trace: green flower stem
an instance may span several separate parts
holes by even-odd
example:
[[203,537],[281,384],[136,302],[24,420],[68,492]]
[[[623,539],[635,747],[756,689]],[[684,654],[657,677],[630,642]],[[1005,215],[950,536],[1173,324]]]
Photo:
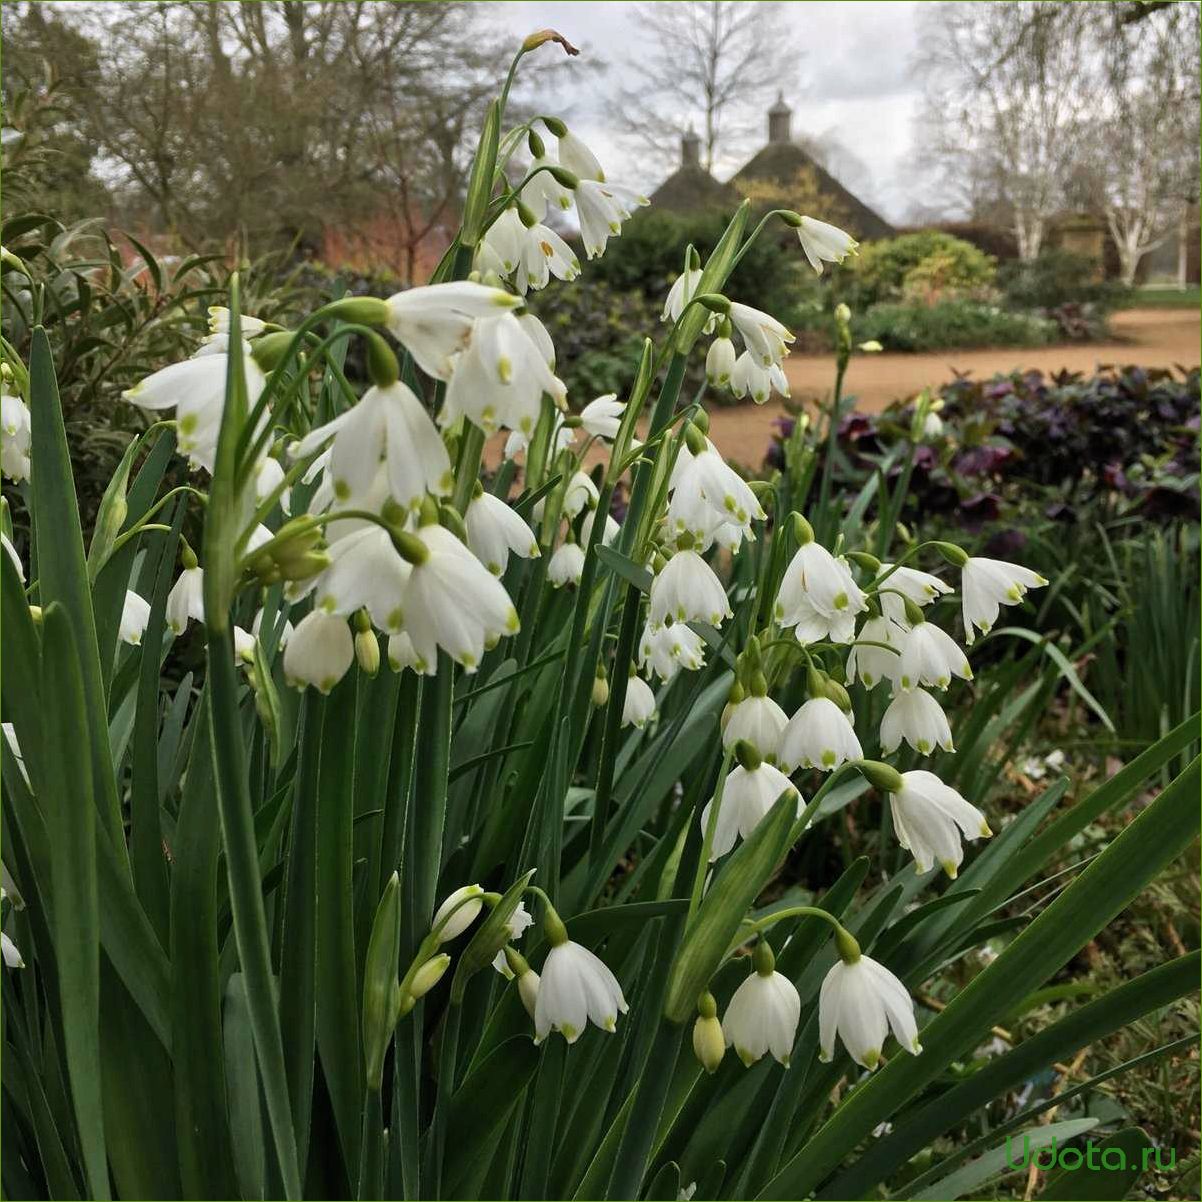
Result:
[[823,527],[823,534],[828,537],[831,533],[829,507],[838,437],[839,415],[841,405],[844,380],[848,361],[844,355],[837,360],[835,386],[830,406],[827,411],[826,448],[820,481],[818,511],[818,518]]
[[485,440],[484,432],[472,422],[465,419],[455,474],[455,486],[451,504],[461,515],[465,514],[472,499],[475,484],[478,478]]
[[730,271],[734,270],[745,254],[751,247],[772,218],[779,216],[785,213],[792,213],[792,210],[778,209],[771,210],[764,215],[744,242],[732,260]]

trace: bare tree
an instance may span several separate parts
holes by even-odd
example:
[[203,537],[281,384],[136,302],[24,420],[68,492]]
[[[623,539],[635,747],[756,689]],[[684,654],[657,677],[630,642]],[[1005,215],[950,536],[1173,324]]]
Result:
[[626,138],[649,158],[663,162],[676,153],[677,138],[691,127],[697,130],[701,141],[701,162],[710,171],[720,157],[738,148],[760,124],[771,97],[794,82],[800,55],[797,34],[790,29],[786,6],[771,0],[682,0],[671,3],[644,2],[635,6],[634,18],[646,50],[631,64],[639,85],[619,88],[613,112]]
[[1062,207],[1065,183],[1080,155],[1079,137],[1092,100],[1086,80],[1089,66],[1088,33],[1091,4],[1061,4],[1024,0],[1011,3],[959,3],[934,5],[926,8],[922,58],[917,65],[925,85],[925,121],[922,127],[926,157],[954,182],[973,210],[998,200],[1008,211],[1021,258],[1037,257],[1051,216]]
[[1091,202],[1104,214],[1119,257],[1123,282],[1133,284],[1142,258],[1182,227],[1191,199],[1196,201],[1199,171],[1199,8],[1192,3],[1154,9],[1134,23],[1109,10],[1097,14],[1096,27],[1099,63],[1096,105],[1099,116],[1089,125],[1087,178]]

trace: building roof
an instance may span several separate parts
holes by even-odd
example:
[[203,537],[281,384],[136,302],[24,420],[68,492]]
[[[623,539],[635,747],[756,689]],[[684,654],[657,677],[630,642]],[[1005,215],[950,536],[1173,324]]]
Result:
[[738,192],[728,184],[721,183],[700,165],[686,163],[663,182],[650,198],[652,207],[679,213],[690,213],[736,207],[741,199]]

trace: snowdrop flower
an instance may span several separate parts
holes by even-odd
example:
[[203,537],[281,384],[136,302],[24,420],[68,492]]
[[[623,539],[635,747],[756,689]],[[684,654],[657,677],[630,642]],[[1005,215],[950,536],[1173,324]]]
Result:
[[[618,522],[607,512],[600,538],[602,545],[610,546],[621,531]],[[585,515],[581,523],[580,540],[582,545],[587,546],[591,541],[593,525],[599,511],[594,509]]]
[[243,628],[235,624],[233,628],[234,654],[236,660],[248,665],[253,663],[256,639],[254,635]]
[[687,624],[675,623],[658,626],[648,622],[640,641],[639,654],[639,666],[644,669],[648,668],[665,683],[669,682],[681,668],[691,671],[699,670],[704,664],[703,640]]
[[853,578],[845,560],[833,555],[812,538],[802,543],[791,560],[782,579],[776,602],[776,616],[783,626],[797,626],[806,604],[820,614],[830,616],[852,616],[867,609],[867,600]]
[[539,983],[534,1015],[536,1042],[541,1042],[553,1031],[560,1031],[569,1045],[577,1041],[589,1020],[604,1031],[614,1032],[619,1013],[626,1013],[628,1008],[620,985],[612,972],[593,952],[570,940],[559,916],[548,906],[544,927],[551,948],[544,963]]
[[[165,367],[147,377],[122,394],[124,399],[140,408],[153,412],[174,408],[179,451],[188,457],[192,465],[212,472],[223,413],[229,355],[228,336],[217,335],[191,358]],[[251,354],[250,344],[243,342],[242,351],[248,404],[253,407],[265,386],[266,378]]]
[[580,414],[581,424],[587,433],[593,436],[612,440],[616,438],[619,431],[621,418],[626,407],[624,402],[618,401],[616,394],[610,393],[596,398],[584,407]]
[[416,532],[423,554],[413,566],[403,598],[403,620],[417,656],[427,663],[435,663],[439,646],[468,672],[474,673],[485,650],[495,645],[501,637],[517,633],[519,626],[517,613],[503,586],[455,535],[435,523],[420,526]]
[[729,312],[729,319],[742,338],[748,350],[765,367],[780,363],[788,352],[788,344],[794,341],[795,336],[781,323],[768,314],[742,303],[732,303]]
[[149,620],[151,607],[148,602],[132,590],[126,590],[119,626],[119,638],[124,642],[131,645],[139,645]]
[[292,449],[295,458],[304,458],[318,450],[328,439],[333,438],[329,463],[335,494],[339,499],[362,498],[369,493],[382,461],[386,464],[389,492],[399,505],[414,509],[428,492],[437,496],[448,496],[454,483],[449,456],[435,425],[414,393],[400,381],[386,386],[369,388],[357,404],[327,423],[311,431]]
[[578,258],[569,245],[553,230],[543,224],[536,224],[524,231],[519,266],[514,278],[519,292],[523,296],[528,289],[540,290],[548,284],[550,276],[566,281],[574,280],[580,275],[581,267]]
[[[280,486],[285,478],[285,471],[277,459],[265,455],[255,466],[254,475],[256,502],[260,504]],[[280,507],[284,514],[290,514],[290,489],[284,489],[279,498]]]
[[901,627],[909,626],[905,612],[905,597],[920,607],[925,607],[942,595],[953,592],[951,587],[934,575],[903,566],[895,568],[889,563],[881,563],[880,573],[891,572],[880,587],[879,600],[883,614]]
[[544,355],[512,313],[503,313],[475,321],[466,350],[457,359],[438,421],[445,428],[462,415],[490,435],[500,427],[521,430],[529,439],[541,413],[541,398],[545,392],[562,405],[566,396],[565,386],[548,368]]
[[556,549],[547,565],[547,578],[552,587],[559,588],[568,585],[577,586],[581,581],[585,558],[584,550],[576,542],[565,542]]
[[483,236],[481,246],[492,252],[493,261],[500,264],[499,274],[510,276],[517,270],[522,258],[523,248],[526,238],[526,230],[516,206],[509,206],[493,222]]
[[398,552],[388,532],[375,523],[366,523],[361,527],[332,541],[327,549],[330,565],[318,576],[307,582],[294,594],[299,597],[313,590],[317,607],[327,614],[347,617],[366,607],[376,627],[393,635],[402,627],[402,607],[404,591],[412,570],[411,566]]
[[802,215],[797,230],[804,254],[817,274],[823,274],[822,260],[840,264],[849,253],[855,253],[859,245],[849,234],[830,224]]
[[912,999],[902,982],[880,963],[858,952],[852,961],[840,958],[825,976],[819,995],[820,1058],[824,1063],[832,1061],[837,1034],[855,1062],[870,1070],[879,1066],[883,1044],[890,1029],[902,1047],[915,1056],[921,1052]]
[[960,794],[929,771],[913,770],[901,774],[901,789],[889,794],[894,827],[900,844],[913,855],[918,871],[925,874],[937,862],[951,879],[955,877],[963,857],[962,837],[971,841],[979,837],[989,837],[992,833],[982,812],[965,800]]
[[[277,646],[281,649],[285,647],[294,630],[293,624],[289,620],[285,620],[283,626],[278,633]],[[260,608],[252,622],[251,632],[255,639],[260,639],[262,635],[262,627],[265,610]],[[274,624],[278,626],[278,614]]]
[[633,726],[641,730],[656,716],[657,710],[654,692],[644,680],[632,671],[628,679],[621,721],[622,727]]
[[[533,923],[534,918],[520,901],[506,921],[507,938],[511,941],[519,940]],[[498,951],[492,962],[493,967],[507,979],[511,979],[516,975],[509,963],[509,954],[514,950],[507,946]],[[534,996],[532,995],[527,1008],[533,1018],[533,1004]],[[538,975],[534,974],[533,986],[537,989]]]
[[[871,689],[883,680],[892,680],[897,676],[900,665],[900,650],[905,631],[889,617],[877,616],[868,618],[861,627],[846,663],[846,676],[849,681],[858,678],[865,687]],[[871,646],[867,643],[883,643],[885,647]],[[891,651],[886,647],[895,647],[897,651]]]
[[[208,324],[211,335],[230,335],[230,309],[222,306],[208,306]],[[241,333],[244,338],[252,338],[265,332],[268,324],[261,319],[242,312],[240,316]]]
[[6,534],[0,531],[0,546],[8,557],[14,566],[19,580],[23,583],[25,582],[25,574],[23,566],[15,547]]
[[550,369],[554,370],[556,359],[556,354],[553,342],[543,323],[533,313],[523,312],[517,316],[517,320],[523,331],[535,346]]
[[922,436],[927,439],[935,439],[941,436],[943,432],[943,423],[939,414],[933,411],[929,411],[926,415],[924,419],[922,431]]
[[747,1068],[769,1053],[783,1066],[788,1067],[800,1017],[801,1004],[798,991],[791,981],[774,969],[774,958],[768,944],[761,939],[753,953],[753,971],[740,985],[733,995],[722,1020],[726,1046],[732,1046]]
[[713,340],[707,353],[705,364],[706,380],[712,386],[725,387],[731,385],[733,372],[736,366],[736,355],[734,345],[729,336],[721,335]]
[[582,238],[589,260],[603,254],[609,237],[621,235],[621,223],[629,218],[636,207],[649,204],[648,199],[631,189],[619,185],[582,178],[575,193]]
[[25,968],[25,963],[18,948],[7,934],[0,932],[0,954],[6,967],[10,969]]
[[593,152],[581,139],[562,126],[563,134],[557,134],[557,149],[559,164],[583,180],[603,181],[605,177],[601,165]]
[[849,718],[835,702],[824,696],[815,696],[806,701],[791,718],[780,739],[779,757],[786,772],[801,767],[831,771],[847,761],[863,758],[863,752]]
[[972,672],[964,652],[947,633],[927,620],[914,624],[909,632],[903,636],[903,642],[896,680],[901,690],[908,691],[922,685],[946,689],[953,675],[967,680],[972,678]]
[[962,606],[967,642],[971,645],[978,631],[987,634],[998,617],[1000,606],[1020,603],[1028,589],[1044,587],[1049,582],[1039,574],[1022,566],[987,558],[971,557],[963,564],[961,579]]
[[694,295],[702,276],[702,271],[700,267],[685,269],[674,281],[667,296],[661,317],[663,321],[677,321],[687,305]]
[[387,655],[390,668],[397,673],[407,668],[420,675],[434,675],[436,671],[436,663],[424,660],[416,653],[409,635],[403,631],[388,638]]
[[578,516],[585,508],[595,506],[599,498],[599,492],[597,486],[589,475],[578,470],[571,478],[565,491],[563,503],[563,511],[570,519]]
[[730,706],[722,736],[723,748],[729,750],[742,740],[754,747],[763,759],[774,762],[779,755],[780,739],[788,723],[788,717],[781,707],[769,696],[752,694]]
[[921,754],[930,754],[937,746],[949,752],[954,750],[947,716],[934,698],[922,689],[896,692],[882,718],[880,729],[880,743],[882,751],[889,754],[897,749],[903,739]]
[[678,549],[652,581],[649,600],[649,618],[654,625],[661,625],[670,617],[677,622],[703,621],[717,627],[732,614],[724,587],[710,565],[689,545],[678,545]]
[[457,281],[408,289],[387,299],[388,315],[387,328],[408,349],[423,372],[434,378],[446,381],[451,377],[454,356],[467,344],[475,320],[521,306],[521,299],[503,290],[468,281]]
[[[466,930],[479,914],[482,908],[484,891],[478,883],[461,887],[450,894],[439,907],[434,916],[431,930],[437,932],[437,940],[440,944],[451,941]],[[439,929],[445,918],[446,924]]]
[[327,694],[342,678],[350,667],[354,657],[354,645],[350,628],[344,618],[314,609],[298,624],[284,651],[283,668],[286,681],[294,687],[301,688],[310,685]]
[[540,553],[534,533],[522,518],[502,499],[486,491],[480,491],[469,504],[464,517],[469,548],[494,576],[501,576],[507,568],[510,552],[525,558],[537,557]]
[[749,350],[742,353],[736,361],[730,378],[730,389],[736,397],[750,396],[756,405],[765,404],[774,390],[787,398],[790,394],[788,380],[780,364],[762,365]]
[[559,182],[549,170],[538,170],[544,167],[561,165],[548,155],[542,155],[533,159],[528,174],[534,175],[523,187],[521,194],[522,201],[534,214],[540,222],[544,219],[548,208],[566,211],[571,208],[573,192]]
[[183,633],[191,619],[203,623],[204,619],[203,596],[203,569],[197,566],[194,554],[186,551],[183,558],[184,568],[168,595],[166,603],[166,619],[169,629],[177,636]]
[[[799,814],[801,809],[801,795],[785,774],[765,761],[760,761],[757,751],[749,746],[740,750],[740,761],[726,777],[711,848],[710,861],[715,861],[729,852],[740,837],[746,840],[784,792],[797,798]],[[700,822],[703,835],[708,829],[711,810],[714,803],[712,798],[703,809]]]
[[16,483],[29,478],[30,466],[31,420],[30,411],[21,397],[9,392],[9,381],[6,377],[0,392],[0,471]]
[[763,520],[766,515],[747,482],[728,466],[713,446],[707,441],[698,451],[691,453],[682,470],[675,476],[674,492],[682,497],[682,503],[687,504],[690,498],[703,500],[721,520],[733,522],[745,527],[755,520]]

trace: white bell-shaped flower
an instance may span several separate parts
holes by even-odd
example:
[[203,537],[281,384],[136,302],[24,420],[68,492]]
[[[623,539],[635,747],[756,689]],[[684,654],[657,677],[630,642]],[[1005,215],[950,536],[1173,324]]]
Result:
[[[736,765],[726,777],[709,859],[714,861],[731,851],[739,838],[747,839],[781,795],[786,793],[797,798],[799,813],[801,808],[801,794],[784,773],[764,760],[756,764],[754,756],[748,761],[752,766]],[[703,835],[708,828],[713,802],[712,798],[703,809],[700,822]]]
[[519,292],[524,296],[528,289],[540,290],[548,285],[551,276],[564,281],[574,280],[580,275],[581,265],[574,251],[555,231],[542,224],[536,224],[525,231],[519,265],[514,278]]
[[741,303],[731,303],[729,319],[742,338],[747,348],[763,367],[768,367],[780,363],[788,353],[788,345],[796,338],[784,325],[768,314]]
[[425,661],[418,655],[408,634],[403,631],[388,638],[387,655],[390,668],[397,673],[407,668],[420,675],[435,675],[437,666],[435,661]]
[[[612,544],[620,532],[619,523],[607,512],[600,538],[602,545],[608,546]],[[588,546],[592,537],[592,528],[598,512],[595,508],[584,516],[581,523],[580,536],[581,545]]]
[[[877,616],[866,619],[856,637],[856,644],[849,653],[846,665],[846,676],[849,681],[858,678],[865,687],[871,689],[884,680],[894,680],[898,674],[900,666],[900,653],[905,634],[904,629],[887,616]],[[884,644],[884,646],[874,646],[869,644]]]
[[896,692],[882,718],[879,735],[881,748],[887,755],[896,750],[903,740],[923,755],[929,754],[937,747],[949,752],[954,750],[950,728],[946,714],[935,699],[922,689]]
[[580,413],[581,425],[588,434],[613,441],[618,434],[622,416],[626,407],[625,403],[618,400],[616,394],[610,393],[596,398],[585,406]]
[[[124,399],[142,409],[155,412],[174,408],[179,451],[188,457],[193,467],[213,468],[224,406],[228,360],[228,335],[216,335],[191,358],[165,367],[147,377],[122,394]],[[266,378],[252,356],[249,344],[243,342],[242,351],[248,404],[253,407],[265,386]]]
[[565,542],[556,549],[547,565],[547,578],[552,587],[577,586],[582,578],[585,556],[583,548],[575,542]]
[[522,202],[527,206],[540,222],[544,219],[548,210],[569,211],[572,205],[573,192],[559,182],[550,171],[537,169],[545,167],[561,165],[548,153],[533,159],[527,174],[533,176],[524,186],[521,193]]
[[203,590],[203,570],[198,565],[184,568],[168,595],[166,603],[166,619],[169,629],[176,635],[182,634],[191,619],[203,623],[204,619]]
[[[209,306],[207,312],[210,335],[229,335],[231,316],[229,308],[222,306]],[[261,319],[245,313],[240,313],[241,336],[245,338],[252,338],[267,331],[267,323]]]
[[922,685],[946,690],[953,675],[967,680],[972,678],[972,672],[964,652],[947,633],[929,621],[923,621],[914,625],[903,637],[902,650],[896,678],[898,688],[908,691]]
[[792,717],[781,736],[778,755],[783,768],[790,772],[800,767],[831,771],[849,760],[862,759],[863,752],[849,717],[835,702],[823,696],[808,699]]
[[818,542],[811,540],[799,547],[785,571],[777,596],[775,613],[782,626],[796,626],[809,616],[810,609],[829,618],[853,616],[867,608],[867,600],[852,576],[845,560],[835,557]]
[[629,219],[637,207],[649,204],[648,199],[632,189],[615,184],[582,178],[574,194],[583,242],[589,259],[603,254],[609,237],[620,235],[622,222]]
[[701,498],[721,520],[748,527],[753,520],[763,520],[766,515],[747,482],[725,463],[720,454],[707,442],[703,449],[690,455],[679,472],[675,473],[673,482],[674,498],[681,497],[681,505],[687,507],[691,500]]
[[16,483],[29,478],[31,435],[31,414],[23,399],[10,391],[9,381],[6,377],[0,390],[0,471]]
[[774,391],[785,397],[791,396],[787,378],[780,364],[763,365],[748,351],[744,351],[736,361],[730,377],[730,387],[733,394],[740,398],[748,396],[758,405],[765,404]]
[[[285,619],[283,626],[279,628],[279,616],[277,615],[273,621],[272,625],[278,628],[277,645],[280,649],[284,648],[294,631],[294,627],[291,621]],[[262,629],[265,611],[261,607],[257,612],[252,623],[251,632],[255,639],[259,639],[263,637]]]
[[256,639],[252,633],[235,624],[233,628],[234,651],[235,659],[246,665],[253,664]]
[[854,1062],[871,1070],[879,1065],[883,1046],[890,1029],[902,1047],[915,1056],[921,1052],[912,999],[902,982],[879,962],[861,953],[854,961],[838,960],[824,978],[819,995],[819,1029],[820,1059],[827,1063],[833,1058],[836,1035],[840,1038]]
[[500,265],[498,274],[509,276],[516,272],[522,259],[523,248],[526,238],[526,230],[516,206],[509,206],[495,219],[484,234],[481,245],[491,251],[494,258],[490,261]]
[[527,336],[531,340],[551,371],[555,370],[556,356],[554,344],[548,332],[542,322],[533,314],[529,312],[524,312],[516,316],[519,324]]
[[570,520],[579,515],[585,508],[594,506],[599,498],[599,491],[597,486],[589,475],[582,471],[576,471],[568,482],[563,501],[563,511]]
[[438,932],[437,939],[439,943],[449,942],[465,931],[474,921],[482,909],[484,891],[478,883],[461,887],[452,892],[438,908],[434,916],[431,929]]
[[962,837],[970,841],[992,835],[984,814],[928,770],[913,770],[901,774],[903,788],[889,794],[893,823],[900,844],[913,855],[919,872],[925,873],[938,863],[951,878],[955,877],[963,857]]
[[541,413],[541,398],[545,392],[561,404],[567,395],[564,385],[548,368],[544,355],[512,313],[502,313],[479,320],[474,324],[468,345],[456,361],[439,419],[444,428],[462,415],[490,435],[501,427],[522,431],[529,439]]
[[400,555],[387,531],[372,522],[332,542],[327,549],[331,564],[319,576],[299,591],[298,596],[308,592],[311,583],[317,607],[328,613],[346,617],[363,608],[367,609],[374,624],[381,630],[394,635],[401,630],[404,592],[412,570],[410,564]]
[[669,290],[661,317],[663,321],[677,321],[687,305],[694,295],[702,276],[702,271],[700,267],[685,269],[675,280]]
[[623,727],[632,725],[641,730],[655,717],[657,711],[654,691],[641,677],[632,673],[628,679],[621,721]]
[[501,289],[469,281],[457,281],[412,288],[387,298],[389,331],[410,351],[421,370],[435,379],[449,380],[453,369],[453,357],[467,345],[474,321],[519,307],[522,299]]
[[328,693],[345,675],[354,660],[354,641],[346,618],[328,614],[316,608],[301,620],[284,650],[283,669],[286,681],[294,687],[315,686],[321,693]]
[[502,499],[486,491],[481,491],[470,503],[464,516],[469,548],[494,576],[504,574],[511,552],[523,558],[537,557],[540,553],[534,533],[520,515]]
[[370,387],[357,404],[329,422],[311,431],[293,450],[294,457],[304,458],[318,450],[328,439],[333,438],[329,466],[336,496],[343,500],[366,497],[383,461],[386,465],[389,491],[397,503],[408,509],[417,507],[427,492],[437,496],[449,495],[454,482],[449,456],[437,429],[419,400],[407,386],[399,381],[386,387]]
[[639,654],[639,667],[645,670],[649,669],[665,683],[671,680],[681,668],[690,671],[699,670],[704,664],[704,643],[700,636],[685,624],[675,623],[657,626],[648,622],[640,639]]
[[664,567],[652,580],[649,598],[649,620],[656,625],[663,625],[670,617],[677,622],[702,621],[717,626],[732,614],[724,587],[713,569],[690,545],[677,549]]
[[762,941],[753,954],[754,969],[733,994],[722,1020],[722,1028],[727,1047],[732,1045],[745,1066],[749,1067],[769,1052],[783,1067],[789,1064],[800,1018],[801,1004],[797,989],[787,977],[775,971],[773,957]]
[[435,663],[439,647],[469,672],[475,671],[485,650],[495,645],[501,637],[518,633],[518,615],[504,587],[455,535],[436,524],[421,525],[415,533],[425,548],[425,559],[413,566],[403,599],[403,621],[417,655],[427,663]]
[[963,618],[967,641],[971,645],[978,631],[987,634],[997,620],[1001,605],[1019,604],[1028,590],[1045,586],[1049,582],[1039,574],[1022,566],[987,558],[972,557],[962,567],[961,584]]
[[148,623],[151,610],[150,604],[133,590],[126,590],[119,626],[119,638],[124,642],[131,645],[139,645]]
[[705,364],[706,380],[712,387],[729,387],[732,383],[732,378],[737,362],[734,344],[729,337],[719,336],[713,340],[707,353]]
[[595,154],[579,137],[565,128],[562,134],[557,135],[557,149],[559,164],[582,179],[601,181],[605,179],[603,170]]
[[[256,502],[261,504],[283,483],[286,473],[279,461],[270,456],[265,456],[257,462],[254,471],[254,482]],[[290,489],[285,488],[280,495],[279,502],[282,512],[286,515],[290,513]]]
[[779,755],[780,739],[788,723],[788,715],[771,697],[752,694],[730,706],[722,736],[723,748],[730,750],[740,741],[748,742],[764,760],[776,761]]
[[882,584],[879,596],[882,613],[902,627],[908,626],[903,598],[907,598],[919,607],[925,607],[942,595],[953,592],[951,587],[934,575],[904,566],[896,568],[886,562],[880,565],[880,573],[892,571]]
[[568,939],[553,945],[543,966],[538,986],[534,1020],[537,1043],[541,1042],[553,1031],[561,1032],[568,1044],[574,1043],[583,1032],[588,1021],[607,1032],[614,1032],[618,1015],[629,1010],[620,985],[605,963],[587,948]]
[[848,254],[855,252],[859,244],[847,233],[833,225],[802,215],[797,231],[802,248],[810,264],[818,275],[823,273],[823,261],[842,263]]

